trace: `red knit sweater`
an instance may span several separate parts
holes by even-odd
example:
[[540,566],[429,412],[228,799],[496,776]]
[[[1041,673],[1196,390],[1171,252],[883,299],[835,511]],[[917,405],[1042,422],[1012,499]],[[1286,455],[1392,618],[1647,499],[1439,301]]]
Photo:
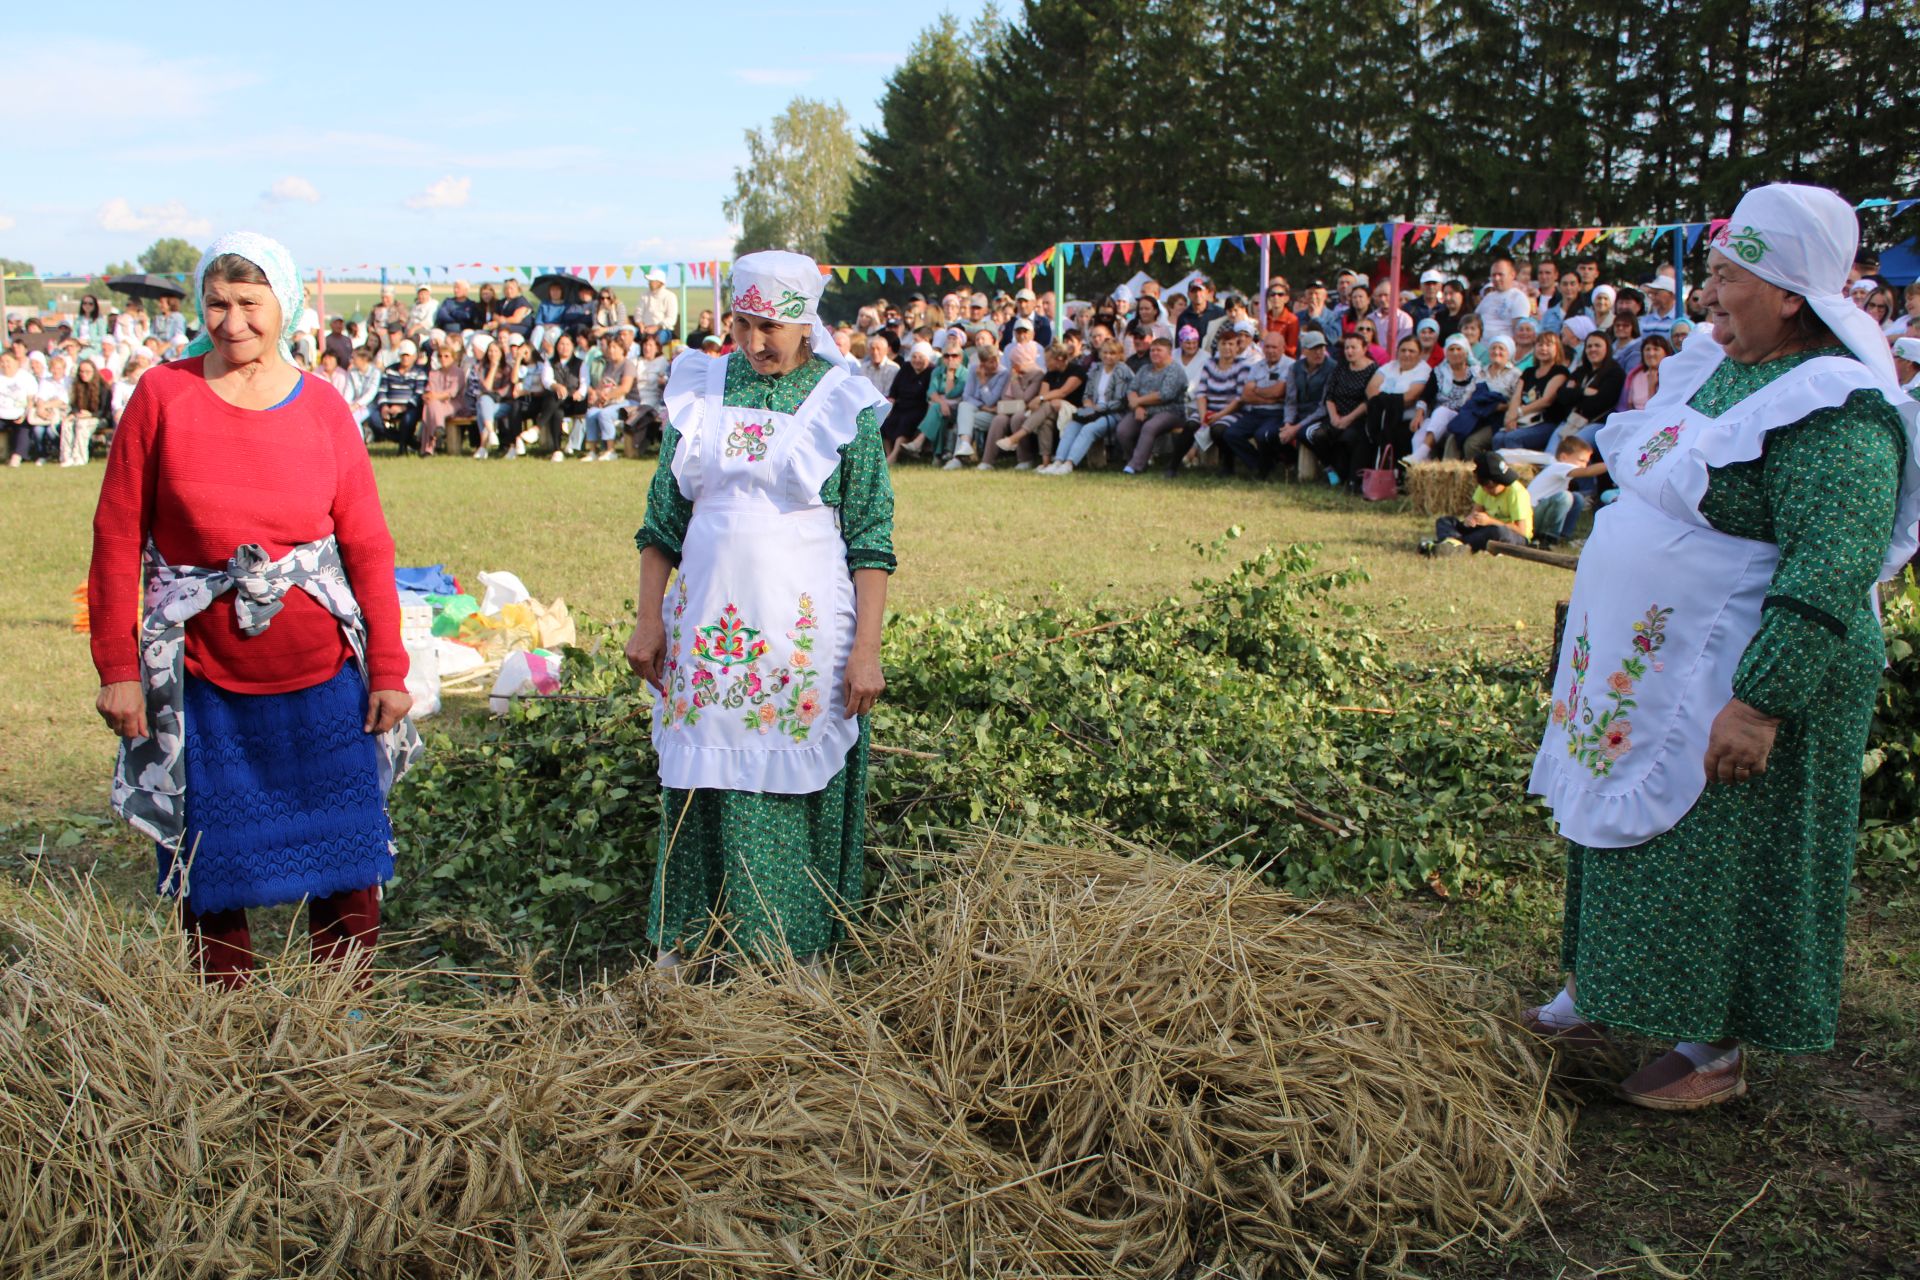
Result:
[[[242,543],[258,543],[272,556],[333,533],[367,625],[369,683],[373,690],[403,690],[408,661],[400,639],[394,550],[359,429],[340,394],[326,381],[308,375],[292,403],[265,412],[232,407],[206,384],[201,358],[156,366],[141,379],[114,435],[95,518],[89,592],[92,655],[102,684],[140,679],[137,648],[142,552],[149,533],[167,563],[222,567]],[[236,693],[280,693],[314,686],[335,676],[352,652],[336,620],[304,590],[288,591],[283,608],[258,636],[246,636],[237,625],[231,591],[187,623],[185,666],[195,675]]]

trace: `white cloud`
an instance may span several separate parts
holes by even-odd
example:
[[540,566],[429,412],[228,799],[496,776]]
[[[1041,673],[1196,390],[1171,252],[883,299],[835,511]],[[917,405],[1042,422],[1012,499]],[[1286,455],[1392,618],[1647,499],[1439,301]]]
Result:
[[783,68],[734,68],[731,74],[738,80],[749,85],[798,87],[810,82],[817,76],[815,71],[802,68]]
[[155,234],[166,236],[201,237],[211,233],[212,225],[208,218],[192,216],[183,204],[177,200],[134,208],[126,197],[115,197],[100,205],[96,215],[97,224],[103,229],[112,232]]
[[275,182],[264,196],[269,202],[280,203],[293,202],[318,203],[320,196],[313,183],[303,177],[290,175]]
[[16,220],[11,216],[4,214],[0,214],[0,232],[5,232],[14,229],[17,225]]
[[468,203],[472,181],[470,177],[455,177],[448,175],[429,185],[425,191],[409,197],[405,201],[406,207],[414,209],[455,208],[464,206]]
[[[30,137],[49,129],[70,146],[77,138],[105,131],[124,139],[130,132],[144,132],[144,121],[177,131],[179,122],[206,116],[226,94],[262,83],[259,73],[236,69],[235,62],[207,57],[172,59],[134,45],[81,38],[58,37],[34,42],[35,65],[85,69],[87,92],[69,94],[23,93],[10,106],[9,128],[19,137]],[[165,103],[164,111],[155,112],[155,103]]]

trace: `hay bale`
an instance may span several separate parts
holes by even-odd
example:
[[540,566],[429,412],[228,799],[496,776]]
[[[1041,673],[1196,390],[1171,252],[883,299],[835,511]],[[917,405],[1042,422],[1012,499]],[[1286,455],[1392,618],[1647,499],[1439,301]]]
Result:
[[[0,988],[0,1276],[606,1276],[851,1278],[1172,1276],[1203,1254],[1301,1273],[1342,1260],[1392,1260],[1468,1231],[1510,1231],[1558,1182],[1567,1122],[1545,1102],[1543,1073],[1492,1017],[1468,975],[1391,938],[1349,909],[1296,903],[1242,877],[1165,860],[996,843],[896,901],[894,926],[856,934],[852,973],[750,972],[715,988],[647,972],[565,999],[524,984],[488,997],[442,975],[381,974],[363,991],[342,975],[283,960],[238,994],[202,987],[165,912],[131,918],[84,887],[0,899],[0,925],[18,946]],[[404,998],[409,985],[451,984],[438,1004]]]
[[[1416,513],[1436,517],[1447,515],[1464,516],[1472,511],[1472,495],[1477,485],[1472,464],[1457,460],[1411,463],[1406,470],[1406,493],[1411,499]],[[1534,477],[1538,468],[1526,463],[1510,463],[1523,485]]]

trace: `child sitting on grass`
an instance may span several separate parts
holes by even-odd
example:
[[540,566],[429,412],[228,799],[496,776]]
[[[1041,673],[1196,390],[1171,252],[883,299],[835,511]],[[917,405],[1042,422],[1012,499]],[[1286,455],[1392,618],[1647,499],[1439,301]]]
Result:
[[1421,541],[1419,548],[1422,555],[1447,557],[1485,549],[1493,541],[1524,544],[1532,538],[1533,510],[1530,498],[1500,451],[1491,451],[1480,455],[1474,466],[1479,486],[1471,497],[1475,509],[1463,519],[1443,515],[1436,523],[1435,538]]
[[1533,465],[1541,468],[1527,485],[1527,492],[1533,508],[1533,526],[1543,544],[1564,540],[1571,535],[1588,496],[1572,489],[1573,481],[1607,474],[1606,463],[1597,459],[1591,443],[1570,432],[1561,436],[1551,455],[1540,451],[1507,449],[1501,452],[1508,462]]

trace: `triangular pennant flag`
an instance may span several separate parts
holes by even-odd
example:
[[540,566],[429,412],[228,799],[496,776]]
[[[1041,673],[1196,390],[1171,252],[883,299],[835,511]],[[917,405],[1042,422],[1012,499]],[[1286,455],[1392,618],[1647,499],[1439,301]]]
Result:
[[1556,229],[1552,228],[1539,228],[1534,233],[1534,248],[1536,252],[1543,250]]
[[1493,233],[1493,229],[1482,227],[1470,228],[1473,237],[1471,246],[1471,250],[1476,252],[1484,246]]
[[1894,208],[1894,215],[1897,216],[1905,213],[1917,203],[1920,203],[1920,199],[1905,199],[1897,202]]
[[962,277],[962,272],[959,264],[945,264],[945,269],[948,274],[956,283],[960,281]]
[[1437,246],[1452,236],[1455,227],[1451,224],[1439,224],[1432,229],[1432,244]]
[[522,265],[518,267],[519,271],[530,280],[534,274],[534,268],[530,265]]
[[1328,242],[1333,234],[1333,229],[1329,227],[1314,228],[1312,233],[1316,251],[1324,252]]
[[1142,239],[1138,242],[1141,250],[1143,264],[1150,260],[1156,245],[1156,240],[1150,239]]
[[1567,228],[1562,230],[1555,249],[1556,253],[1565,252],[1580,233],[1577,228]]
[[1237,251],[1243,254],[1246,252],[1246,237],[1237,235],[1226,238],[1228,242]]
[[1165,260],[1171,263],[1174,259],[1177,248],[1179,247],[1176,241],[1171,239],[1161,240],[1161,245],[1165,255]]
[[1115,241],[1108,241],[1100,242],[1101,261],[1103,265],[1109,263],[1116,247]]
[[1213,261],[1218,261],[1218,252],[1224,237],[1207,237],[1205,240],[1208,260]]
[[627,264],[622,267],[625,279],[631,281],[636,269],[635,265],[631,264]]
[[1124,261],[1128,264],[1132,263],[1135,244],[1133,241],[1125,241],[1120,244],[1120,250]]
[[1372,238],[1380,232],[1380,224],[1363,224],[1358,227],[1359,237],[1359,247],[1364,251],[1368,246]]
[[907,277],[907,273],[902,267],[893,267],[888,269],[895,282],[905,284]]
[[1509,247],[1518,247],[1524,239],[1528,237],[1531,233],[1528,229],[1516,229],[1511,232],[1508,243]]
[[834,266],[831,269],[840,282],[845,283],[848,279],[851,273],[851,268],[844,266]]
[[1628,246],[1633,246],[1644,236],[1649,229],[1643,226],[1627,228],[1622,242]]
[[975,280],[976,274],[978,269],[976,265],[969,264],[963,267],[962,271],[967,282],[971,283]]
[[923,268],[916,265],[907,269],[915,284],[921,283],[923,272]]
[[1856,207],[1859,209],[1882,207],[1892,204],[1892,200],[1885,198],[1871,198],[1860,202]]
[[[1189,261],[1197,265],[1200,261],[1200,247],[1203,241],[1198,238],[1187,238],[1181,242],[1186,250]],[[1168,260],[1171,261],[1174,255],[1173,249],[1168,250]]]
[[1657,238],[1680,229],[1679,224],[1663,224],[1653,229],[1653,235]]
[[1282,232],[1274,232],[1270,237],[1272,243],[1280,256],[1284,257],[1287,251],[1287,247],[1289,242],[1287,234]]
[[1337,247],[1347,239],[1351,237],[1355,229],[1352,225],[1342,225],[1335,228],[1333,236],[1333,243]]
[[1307,248],[1309,233],[1306,229],[1299,229],[1291,233],[1295,243],[1297,253],[1304,254]]
[[1685,241],[1685,249],[1690,252],[1696,247],[1705,229],[1705,223],[1690,223],[1684,225]]
[[1583,252],[1594,243],[1601,233],[1599,228],[1587,228],[1579,231],[1576,249]]
[[590,281],[595,279],[600,268],[596,265],[588,265],[586,273],[587,277]]

